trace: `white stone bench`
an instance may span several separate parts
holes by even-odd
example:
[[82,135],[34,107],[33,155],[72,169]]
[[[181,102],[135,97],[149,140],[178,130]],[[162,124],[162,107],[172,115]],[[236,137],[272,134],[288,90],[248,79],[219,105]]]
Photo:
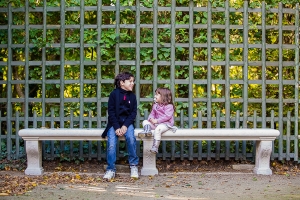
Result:
[[[244,141],[256,141],[256,149],[255,166],[253,172],[256,174],[271,175],[272,173],[270,166],[270,158],[272,150],[272,143],[280,133],[278,130],[265,128],[257,129],[229,129],[224,128],[218,129],[207,129],[178,129],[175,134],[171,131],[168,131],[163,134],[161,140],[170,141],[194,141],[201,140],[224,141],[233,141],[237,140]],[[24,173],[27,175],[41,175],[44,171],[42,165],[42,141],[47,140],[85,140],[90,141],[105,140],[107,139],[101,137],[102,133],[105,129],[48,129],[44,128],[32,129],[27,129],[19,130],[19,136],[23,138],[26,142],[27,164],[27,168]],[[159,173],[156,167],[156,155],[149,151],[152,146],[153,141],[152,137],[147,138],[143,138],[143,166],[141,170],[141,175],[155,175]],[[142,131],[142,129],[135,129],[135,135],[137,140],[141,140],[137,136],[138,132]],[[124,140],[124,137],[119,139]]]

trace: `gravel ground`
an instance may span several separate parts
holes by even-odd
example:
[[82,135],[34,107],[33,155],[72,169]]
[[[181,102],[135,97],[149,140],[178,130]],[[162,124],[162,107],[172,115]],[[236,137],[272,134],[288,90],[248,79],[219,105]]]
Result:
[[[101,199],[120,200],[121,197],[124,200],[128,199],[132,200],[141,199],[153,199],[192,200],[197,199],[204,200],[221,199],[225,200],[240,199],[246,200],[251,199],[268,199],[273,200],[296,199],[300,199],[300,174],[286,175],[257,175],[250,172],[229,172],[201,173],[195,172],[191,173],[185,172],[176,173],[161,173],[155,176],[141,176],[138,180],[124,181],[120,180],[129,178],[129,173],[119,173],[116,177],[116,181],[106,182],[105,181],[87,185],[79,184],[40,185],[20,196],[0,196],[0,199],[9,200],[19,199],[26,200],[33,200],[40,199],[55,200],[59,199],[63,200],[76,199],[82,200]],[[89,175],[102,178],[103,174],[97,173],[89,173]]]
[[[189,161],[185,160],[165,161],[157,160],[157,166],[159,170],[159,175],[153,176],[142,176],[137,180],[131,180],[129,176],[129,168],[128,164],[120,162],[117,166],[117,174],[115,179],[109,182],[102,180],[106,167],[105,163],[92,160],[87,162],[79,163],[61,162],[55,161],[43,161],[45,172],[43,176],[26,176],[23,171],[18,171],[11,167],[9,171],[0,171],[0,186],[3,192],[0,195],[0,199],[9,200],[19,199],[30,200],[44,199],[49,200],[72,200],[115,199],[120,200],[153,199],[192,200],[196,199],[205,200],[211,200],[216,199],[229,200],[241,199],[246,200],[251,199],[255,200],[264,199],[271,200],[300,199],[300,165],[295,162],[272,161],[271,166],[274,175],[257,175],[252,173],[254,165],[250,162],[228,161],[199,161],[195,160]],[[16,194],[22,194],[18,196],[4,196],[5,193]],[[10,166],[19,166],[17,162]]]

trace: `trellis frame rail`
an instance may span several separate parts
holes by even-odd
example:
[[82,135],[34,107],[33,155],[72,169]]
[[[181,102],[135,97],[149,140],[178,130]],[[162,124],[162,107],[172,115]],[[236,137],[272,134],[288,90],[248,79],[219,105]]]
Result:
[[[0,26],[0,29],[7,30],[8,39],[7,44],[0,44],[0,49],[7,49],[7,61],[0,61],[0,67],[6,68],[7,80],[1,80],[0,84],[6,87],[7,98],[0,98],[0,103],[6,105],[6,116],[0,116],[1,121],[6,124],[6,133],[1,129],[0,145],[5,139],[7,147],[7,158],[10,159],[12,154],[12,144],[16,144],[16,154],[19,158],[20,140],[16,132],[21,128],[27,128],[32,123],[41,122],[41,126],[45,126],[46,122],[60,122],[62,129],[66,121],[79,121],[79,127],[84,127],[84,121],[97,122],[97,127],[101,127],[101,123],[106,121],[106,116],[85,117],[81,115],[78,117],[64,116],[65,102],[80,102],[79,113],[84,113],[83,103],[88,102],[97,102],[97,113],[101,113],[102,103],[109,99],[101,96],[101,85],[113,83],[113,80],[101,80],[101,66],[112,64],[102,61],[98,55],[97,61],[84,61],[84,48],[94,45],[84,43],[84,27],[98,30],[97,41],[101,40],[101,30],[105,28],[114,28],[118,34],[121,28],[136,29],[136,43],[117,43],[115,49],[116,53],[115,74],[119,73],[121,66],[128,66],[135,65],[136,86],[135,90],[138,102],[151,102],[153,98],[140,98],[140,84],[153,84],[153,90],[160,84],[169,83],[174,95],[175,85],[180,84],[189,84],[189,98],[174,98],[176,102],[187,102],[189,115],[177,117],[176,120],[181,123],[188,122],[188,126],[192,127],[194,122],[198,122],[198,128],[205,122],[208,128],[214,126],[214,122],[224,122],[226,127],[230,127],[232,121],[240,121],[243,127],[248,127],[250,122],[255,123],[259,122],[264,129],[269,124],[274,128],[278,128],[281,134],[278,140],[278,152],[273,153],[273,158],[298,160],[298,153],[299,93],[299,36],[295,40],[295,44],[283,44],[282,35],[284,30],[293,30],[295,35],[299,35],[299,7],[298,3],[295,9],[285,9],[280,2],[279,7],[267,10],[278,14],[279,19],[278,27],[265,24],[266,5],[262,2],[262,8],[249,8],[246,0],[243,8],[237,9],[229,7],[228,0],[225,4],[225,8],[213,8],[209,1],[207,7],[196,7],[191,0],[188,7],[176,7],[176,1],[172,0],[171,7],[160,7],[157,0],[153,0],[153,8],[141,7],[139,0],[136,1],[136,6],[121,6],[119,0],[117,0],[115,6],[101,6],[103,1],[99,0],[97,6],[84,6],[85,1],[81,0],[81,7],[66,7],[64,0],[60,1],[60,7],[47,7],[46,0],[44,0],[44,7],[30,8],[28,0],[23,8],[13,8],[10,2],[7,8],[0,8],[0,12],[8,14],[8,24]],[[46,47],[42,47],[42,57],[40,61],[31,61],[27,59],[20,61],[13,60],[13,48],[25,48],[25,58],[29,58],[29,49],[35,46],[30,43],[29,34],[29,29],[38,29],[43,30],[43,38],[46,39],[46,29],[57,29],[61,31],[61,43],[51,44],[51,47],[59,47],[61,51],[61,59],[57,61],[46,61]],[[230,44],[228,36],[225,43],[212,43],[210,39],[205,43],[193,43],[193,29],[207,29],[207,37],[211,39],[211,30],[215,28],[224,29],[227,37],[231,28],[244,30],[244,39],[242,44]],[[64,65],[80,65],[81,75],[84,71],[84,66],[93,65],[97,66],[98,74],[98,80],[86,80],[82,74],[78,80],[64,80]],[[80,84],[80,90],[83,90],[84,84],[97,83],[97,96],[92,98],[85,98],[82,92],[79,98],[64,98],[64,84]],[[249,44],[247,32],[252,28],[248,26],[248,15],[252,12],[262,12],[262,22],[260,26],[254,27],[262,30],[262,44]],[[97,24],[93,25],[84,24],[84,19],[80,18],[80,24],[72,25],[65,25],[65,11],[79,11],[83,17],[85,11],[96,11],[100,13],[97,19]],[[213,98],[210,92],[206,98],[193,98],[193,84],[207,84],[207,91],[211,91],[213,84],[225,84],[225,94],[223,98]],[[171,49],[171,61],[160,61],[157,56],[157,49],[162,46],[158,42],[157,31],[162,28],[167,28],[171,30],[171,41],[163,46]],[[261,103],[262,113],[261,117],[243,115],[235,119],[230,116],[230,106],[231,102],[243,102],[243,108],[242,113],[248,113],[248,103]],[[225,12],[225,17],[229,17],[230,12],[240,12],[244,14],[244,25],[230,25],[228,19],[225,25],[214,25],[211,21],[211,12]],[[44,111],[47,103],[60,103],[60,116],[47,117],[45,113],[40,116],[29,116],[29,105],[33,102],[40,102]],[[207,68],[207,79],[193,79],[193,66],[214,66],[225,66],[225,78],[221,80],[212,80],[212,72],[210,67]],[[295,61],[283,61],[283,57],[279,56],[279,62],[267,62],[265,54],[268,48],[278,49],[281,55],[283,49],[295,49]],[[130,9],[136,12],[136,24],[120,24],[120,11]],[[61,65],[60,80],[47,80],[45,76],[45,69],[50,65]],[[65,43],[65,29],[80,29],[80,43]],[[45,84],[60,84],[60,98],[45,98]],[[120,60],[119,56],[120,48],[134,47],[136,51],[136,59],[132,61]],[[249,84],[262,84],[262,99],[257,99],[248,98],[247,92]],[[80,48],[81,55],[80,60],[74,61],[64,60],[65,48]],[[153,43],[144,44],[140,42],[140,28],[153,28]],[[243,66],[243,80],[229,80],[229,68],[233,65]],[[208,60],[202,61],[193,60],[193,47],[206,47],[208,51]],[[175,30],[180,28],[189,29],[189,43],[176,43],[175,36]],[[267,29],[276,29],[279,33],[279,41],[277,45],[266,44],[265,35]],[[262,80],[248,80],[248,66],[262,66]],[[175,47],[184,47],[189,49],[190,56],[188,61],[175,61]],[[275,84],[279,85],[278,99],[265,99],[266,84]],[[225,48],[226,56],[225,61],[213,61],[210,55],[213,47]],[[12,31],[18,29],[25,29],[25,44],[12,44]],[[230,99],[230,84],[243,84],[243,98]],[[189,66],[189,79],[175,79],[175,69],[176,65]],[[205,102],[207,106],[207,112],[205,116],[194,117],[193,102]],[[142,65],[153,66],[153,80],[141,80],[140,75],[140,69]],[[117,24],[102,24],[102,11],[115,11]],[[60,25],[47,25],[46,20],[47,12],[61,12]],[[243,48],[243,61],[229,61],[229,48]],[[262,61],[249,61],[247,56],[249,48],[262,48]],[[266,66],[279,66],[279,80],[266,80]],[[42,84],[42,98],[29,98],[29,84]],[[213,102],[225,102],[225,116],[215,117],[211,109]],[[170,80],[158,80],[157,72],[160,65],[170,65]],[[189,12],[190,18],[189,24],[175,24],[175,13],[179,11]],[[30,12],[43,12],[44,21],[42,25],[29,24],[29,16]],[[42,76],[40,80],[29,80],[29,66],[42,66]],[[192,17],[194,12],[208,12],[208,24],[195,24]],[[153,61],[142,62],[139,53],[142,47],[153,48]],[[13,80],[12,66],[25,66],[25,80]],[[157,24],[158,11],[166,11],[171,12],[171,24]],[[285,66],[295,66],[295,80],[283,80],[282,71]],[[13,98],[11,92],[15,84],[24,84],[25,92],[24,98]],[[140,12],[153,11],[153,24],[140,24]],[[290,13],[295,15],[295,26],[282,26],[282,18],[284,13]],[[295,89],[295,99],[285,99],[283,93],[283,85],[293,85]],[[25,12],[25,25],[13,25],[12,17],[15,12]],[[278,116],[267,116],[267,103],[278,103]],[[12,105],[17,102],[24,104],[26,112],[23,117],[18,117],[18,112],[14,112]],[[293,103],[295,112],[284,117],[283,108],[285,103]],[[144,119],[139,112],[136,122],[136,126],[140,126],[140,122]],[[96,51],[99,56],[101,46],[97,45]],[[290,145],[292,140],[294,148],[291,153]],[[291,130],[291,123],[293,123],[293,134]],[[284,126],[287,131],[284,135]],[[274,127],[275,123],[279,127]]]

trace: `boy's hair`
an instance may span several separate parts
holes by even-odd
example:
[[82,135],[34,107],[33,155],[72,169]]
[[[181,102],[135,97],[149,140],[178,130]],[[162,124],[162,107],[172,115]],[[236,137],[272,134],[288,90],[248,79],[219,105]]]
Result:
[[172,98],[172,93],[170,89],[166,88],[158,88],[154,91],[157,93],[161,95],[162,104],[165,105],[172,104],[174,108],[174,106]]
[[130,80],[131,76],[132,77],[134,78],[133,74],[132,74],[128,72],[123,72],[119,74],[115,77],[114,84],[116,88],[120,88],[121,87],[120,83],[121,81]]

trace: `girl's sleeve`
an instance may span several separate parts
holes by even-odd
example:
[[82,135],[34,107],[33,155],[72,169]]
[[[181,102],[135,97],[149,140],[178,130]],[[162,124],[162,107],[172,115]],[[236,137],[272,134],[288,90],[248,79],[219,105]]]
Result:
[[152,107],[150,114],[148,117],[148,120],[152,118],[156,118],[155,117],[154,111],[155,113],[154,108],[155,104],[153,104]]
[[173,117],[174,111],[173,105],[169,104],[166,106],[165,107],[164,113],[161,113],[161,114],[158,119],[157,118],[158,123],[163,123],[168,121]]

